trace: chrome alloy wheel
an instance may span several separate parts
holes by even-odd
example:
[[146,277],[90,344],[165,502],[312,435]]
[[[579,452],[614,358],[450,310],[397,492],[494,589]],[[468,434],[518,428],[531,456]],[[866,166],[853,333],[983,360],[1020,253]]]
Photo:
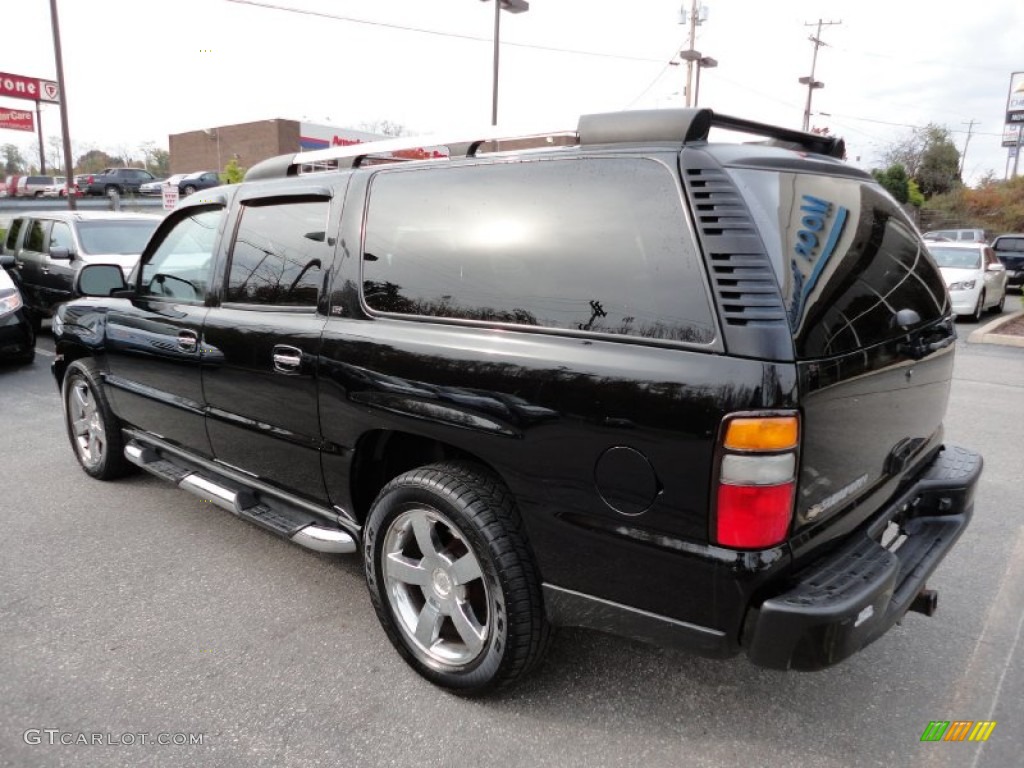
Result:
[[76,450],[83,465],[90,467],[96,467],[103,461],[107,450],[107,439],[105,427],[94,396],[86,381],[80,378],[73,382],[68,399],[69,418]]
[[471,664],[486,651],[491,628],[491,596],[479,562],[466,539],[453,523],[435,509],[414,504],[399,514],[388,528],[380,557],[389,603],[398,625],[414,652],[425,664],[442,670]]

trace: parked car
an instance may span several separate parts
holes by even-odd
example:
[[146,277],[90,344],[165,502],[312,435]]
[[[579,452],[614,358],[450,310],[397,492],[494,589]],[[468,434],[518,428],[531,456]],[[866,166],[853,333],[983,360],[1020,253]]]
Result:
[[201,171],[186,175],[177,182],[181,196],[187,196],[197,191],[212,188],[220,184],[219,175],[214,171]]
[[146,242],[162,218],[158,215],[105,212],[77,212],[56,211],[19,214],[12,219],[3,248],[5,256],[13,257],[12,271],[20,287],[23,299],[37,327],[43,318],[51,315],[55,307],[73,297],[75,277],[83,265],[90,263],[116,263],[126,275],[135,264]]
[[42,197],[45,189],[54,184],[54,176],[37,175],[35,176],[23,176],[18,178],[16,190],[14,197]]
[[987,243],[986,232],[982,229],[949,229],[947,230],[936,230],[923,233],[924,240],[979,243]]
[[[937,596],[925,584],[969,523],[982,464],[980,455],[946,441],[942,429],[957,346],[948,292],[913,223],[870,175],[842,163],[843,141],[693,109],[587,115],[558,139],[483,135],[359,144],[315,153],[338,170],[300,175],[308,155],[274,157],[250,169],[244,182],[188,197],[159,226],[128,283],[117,266],[87,265],[77,276],[82,298],[57,309],[53,372],[63,397],[71,448],[86,474],[106,481],[138,466],[286,539],[321,552],[360,552],[372,604],[390,642],[417,673],[465,695],[514,681],[537,666],[552,624],[597,628],[720,658],[743,652],[762,667],[811,670],[834,665],[880,637],[910,610],[931,615]],[[708,143],[713,125],[754,134],[786,145]],[[447,160],[402,160],[399,154],[423,146],[448,145]],[[897,664],[876,655],[898,677],[915,665],[909,647]],[[516,151],[476,151],[501,138]]]
[[98,174],[90,174],[81,188],[84,195],[101,196],[111,196],[115,194],[137,193],[142,184],[155,181],[156,177],[146,170],[134,168],[108,168]]
[[35,354],[35,331],[17,286],[7,270],[7,266],[13,263],[13,256],[0,254],[0,293],[0,361],[32,362]]
[[1001,235],[995,238],[992,244],[993,251],[1006,268],[1007,282],[1007,288],[1014,288],[1018,290],[1024,290],[1024,233]]
[[145,195],[161,195],[164,185],[176,185],[189,174],[174,174],[165,179],[156,180],[141,185],[139,189],[140,194]]
[[[62,198],[67,196],[67,183],[65,177],[54,177],[54,183],[45,187],[43,190],[41,197],[48,198]],[[79,196],[80,192],[76,185],[72,184],[72,195]]]
[[990,246],[979,243],[964,243],[941,242],[928,244],[928,249],[939,267],[950,294],[953,310],[957,315],[971,317],[977,322],[987,310],[1002,312],[1005,303],[1007,280],[1007,271]]

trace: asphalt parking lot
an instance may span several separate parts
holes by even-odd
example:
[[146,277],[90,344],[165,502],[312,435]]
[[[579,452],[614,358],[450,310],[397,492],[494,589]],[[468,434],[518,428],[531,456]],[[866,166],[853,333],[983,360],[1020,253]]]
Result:
[[[356,557],[330,557],[302,550],[148,475],[108,484],[93,481],[78,469],[64,435],[58,396],[49,372],[53,339],[43,336],[34,366],[0,368],[0,765],[8,766],[528,766],[978,766],[998,768],[1019,764],[1024,748],[1024,503],[1020,486],[1024,349],[959,342],[946,439],[980,450],[986,461],[973,523],[929,585],[941,593],[935,618],[911,615],[873,646],[837,667],[817,673],[781,673],[757,669],[742,658],[719,663],[584,631],[561,631],[539,673],[511,692],[481,700],[462,700],[430,686],[399,660],[376,623]],[[993,720],[999,723],[986,743],[921,743],[922,731],[933,720]],[[102,734],[102,744],[60,744],[80,735]],[[170,739],[203,743],[152,744],[161,733]],[[976,326],[960,323],[962,340]]]

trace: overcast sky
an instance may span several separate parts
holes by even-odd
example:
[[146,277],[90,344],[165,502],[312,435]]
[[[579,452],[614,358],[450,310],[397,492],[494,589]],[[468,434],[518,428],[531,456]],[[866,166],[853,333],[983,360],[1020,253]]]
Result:
[[[476,0],[252,0],[345,18],[297,14],[230,0],[59,0],[70,129],[77,148],[113,149],[153,141],[166,148],[168,134],[226,124],[279,117],[351,127],[387,119],[421,133],[490,123],[493,4]],[[826,84],[813,99],[813,123],[846,137],[850,161],[867,169],[879,164],[878,153],[914,127],[933,122],[949,128],[962,151],[971,119],[975,121],[963,176],[970,184],[990,169],[1003,178],[1007,154],[1000,144],[1010,74],[1024,69],[1024,1],[982,0],[965,6],[937,4],[931,0],[707,0],[708,19],[698,30],[696,49],[719,60],[719,68],[703,71],[700,104],[728,114],[800,128],[807,90],[796,81],[811,69],[813,21],[843,21],[824,28],[815,77]],[[680,0],[635,0],[625,3],[584,0],[532,0],[529,13],[503,14],[499,121],[574,126],[579,113],[682,106],[685,67],[667,64],[686,44],[687,28],[679,23]],[[0,71],[51,79],[55,74],[48,0],[3,0],[6,33],[0,51]],[[37,152],[29,134],[0,129],[0,140]],[[59,134],[58,108],[43,106],[45,135]],[[32,103],[0,98],[0,106],[26,109]]]

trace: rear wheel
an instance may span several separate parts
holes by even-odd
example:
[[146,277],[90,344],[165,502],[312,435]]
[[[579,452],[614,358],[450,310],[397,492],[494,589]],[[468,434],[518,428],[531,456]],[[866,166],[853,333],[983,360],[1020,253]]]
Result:
[[193,194],[196,190],[196,186],[189,184],[191,185],[186,185],[183,189],[183,194],[186,196]]
[[112,198],[120,195],[120,190],[117,186],[113,185],[108,185],[104,191],[106,196]]
[[62,390],[66,425],[70,442],[77,458],[84,471],[92,477],[103,480],[113,479],[127,473],[132,466],[124,456],[124,445],[120,422],[113,413],[100,385],[95,365],[90,360],[80,360],[70,363],[64,378]]
[[1005,288],[1003,294],[999,302],[993,309],[993,314],[1001,314],[1004,310],[1006,298],[1006,292]]
[[544,615],[539,579],[511,493],[494,475],[470,463],[450,462],[422,467],[395,478],[381,491],[371,510],[364,540],[364,564],[372,603],[393,646],[419,674],[436,684],[464,695],[479,694],[513,681],[532,669],[543,655],[549,631]]

